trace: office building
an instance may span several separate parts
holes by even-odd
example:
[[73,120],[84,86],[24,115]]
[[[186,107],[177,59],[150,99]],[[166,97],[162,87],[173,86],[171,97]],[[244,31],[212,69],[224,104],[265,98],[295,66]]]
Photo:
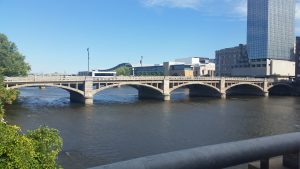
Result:
[[233,69],[237,67],[249,67],[249,65],[247,53],[247,49],[246,45],[240,44],[240,45],[235,47],[222,49],[215,52],[215,56],[216,60],[215,59],[216,65],[216,75],[219,76],[233,76]]
[[132,75],[137,76],[163,76],[164,74],[164,69],[163,65],[157,64],[156,65],[152,65],[138,66],[133,66],[132,69]]
[[296,37],[295,50],[295,75],[297,82],[299,82],[300,84],[300,37]]
[[290,60],[293,56],[294,39],[295,15],[295,0],[248,0],[248,8],[247,31],[247,46],[248,56],[251,61],[259,59],[267,59]]

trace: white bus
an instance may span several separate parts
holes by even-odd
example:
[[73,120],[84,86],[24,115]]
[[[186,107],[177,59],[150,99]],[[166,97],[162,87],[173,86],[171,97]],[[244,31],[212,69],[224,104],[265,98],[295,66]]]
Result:
[[93,71],[88,72],[90,71],[84,71],[78,72],[78,76],[84,76],[99,77],[114,77],[116,76],[116,72],[114,71],[105,71],[95,70],[91,70]]

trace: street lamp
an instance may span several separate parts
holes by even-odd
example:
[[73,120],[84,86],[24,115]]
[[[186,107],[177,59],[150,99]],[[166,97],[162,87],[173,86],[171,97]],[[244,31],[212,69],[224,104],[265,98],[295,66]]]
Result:
[[90,59],[89,52],[89,48],[87,48],[88,58],[88,73],[90,70],[90,64],[89,63]]
[[141,61],[140,59],[141,68],[143,65],[143,56],[141,56]]

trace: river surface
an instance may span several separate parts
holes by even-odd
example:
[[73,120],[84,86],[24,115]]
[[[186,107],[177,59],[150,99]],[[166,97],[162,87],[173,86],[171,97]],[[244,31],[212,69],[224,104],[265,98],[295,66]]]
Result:
[[49,88],[41,90],[37,88],[22,88],[20,98],[16,104],[7,107],[6,119],[9,123],[21,126],[24,132],[29,129],[33,129],[45,124],[60,131],[64,141],[63,150],[59,156],[59,162],[65,169],[80,169],[134,158],[177,150],[238,140],[284,133],[300,131],[300,97],[230,97],[225,100],[214,98],[189,98],[187,90],[180,90],[172,96],[172,101],[166,102],[155,100],[139,100],[135,89],[128,87],[107,89],[95,97],[93,106],[86,106],[69,102],[69,93],[61,89]]

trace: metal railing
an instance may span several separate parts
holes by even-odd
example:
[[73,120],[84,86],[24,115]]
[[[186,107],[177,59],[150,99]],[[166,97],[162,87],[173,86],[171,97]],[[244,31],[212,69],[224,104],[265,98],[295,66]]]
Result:
[[91,168],[92,169],[217,169],[229,167],[260,160],[265,164],[268,159],[272,157],[275,157],[286,154],[298,153],[300,148],[300,132],[297,133],[293,133],[259,138],[241,141],[234,142],[215,145],[189,149],[167,153],[144,157],[122,162]]

